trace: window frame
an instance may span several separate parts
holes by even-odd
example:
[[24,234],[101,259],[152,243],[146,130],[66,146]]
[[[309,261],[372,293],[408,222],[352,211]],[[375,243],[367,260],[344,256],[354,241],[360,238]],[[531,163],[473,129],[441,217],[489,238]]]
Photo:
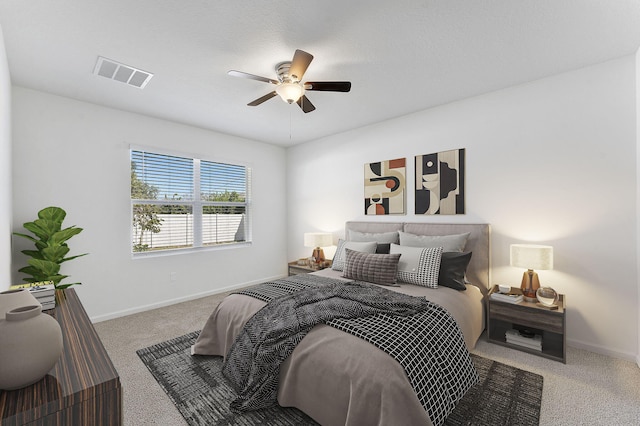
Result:
[[[128,151],[129,165],[133,160],[132,155],[134,151],[190,159],[193,163],[193,200],[139,199],[131,199],[131,177],[129,181],[129,228],[130,232],[129,247],[132,258],[140,258],[177,255],[204,251],[234,249],[248,246],[252,244],[252,199],[251,195],[252,179],[252,169],[249,163],[222,159],[215,159],[188,153],[140,145],[130,145]],[[193,221],[191,235],[193,242],[191,247],[161,249],[136,252],[133,245],[135,233],[133,222],[134,216],[134,208],[136,204],[157,205],[174,205],[191,207]],[[209,201],[202,199],[200,176],[201,165],[202,161],[207,162],[227,165],[244,168],[245,176],[245,202],[238,202]],[[203,209],[206,206],[233,207],[244,207],[244,225],[245,241],[214,244],[203,244]]]

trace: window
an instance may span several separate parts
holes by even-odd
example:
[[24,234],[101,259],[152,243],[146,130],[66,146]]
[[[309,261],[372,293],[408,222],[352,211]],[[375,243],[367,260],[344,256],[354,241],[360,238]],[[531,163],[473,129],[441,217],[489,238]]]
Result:
[[242,165],[230,164],[131,149],[132,252],[136,253],[198,248],[250,242],[249,211],[249,201],[250,169]]

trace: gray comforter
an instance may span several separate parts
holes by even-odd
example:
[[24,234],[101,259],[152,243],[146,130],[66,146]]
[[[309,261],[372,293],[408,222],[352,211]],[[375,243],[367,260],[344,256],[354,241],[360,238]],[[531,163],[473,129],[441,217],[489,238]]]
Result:
[[[313,278],[318,281],[318,286],[309,288],[303,283],[297,290],[273,300],[250,319],[236,340],[225,360],[223,372],[237,390],[239,396],[230,406],[236,411],[242,411],[265,408],[276,404],[279,371],[280,365],[293,351],[298,343],[305,337],[309,330],[318,324],[340,319],[369,317],[378,314],[387,314],[404,316],[413,315],[428,309],[431,304],[425,300],[389,291],[382,288],[362,283],[345,283],[341,281],[309,276],[292,277],[292,280]],[[277,283],[264,283],[252,292],[259,292],[261,287],[267,295]],[[249,291],[242,294],[253,293]]]
[[[247,318],[265,303],[234,294],[226,299],[251,300],[249,311],[233,303],[234,309],[218,309],[211,317],[193,349],[193,353],[221,353],[220,343],[229,348],[229,337],[239,335],[249,343],[242,345],[246,350],[231,349],[226,363],[234,363],[232,377],[242,392],[235,408],[256,407],[247,395],[256,393],[260,401],[265,394],[270,401],[275,397],[279,362],[287,358],[280,370],[280,387],[279,400],[282,405],[298,406],[323,424],[419,424],[440,423],[472,383],[476,376],[455,322],[446,310],[421,298],[413,298],[366,284],[367,292],[357,286],[345,286],[344,283],[323,293],[313,292],[305,296],[299,294],[288,299],[288,308],[262,309],[241,332],[243,322],[231,318]],[[325,321],[331,316],[326,313],[336,309],[332,295],[343,293],[349,298],[363,299],[366,308],[378,313],[383,305],[393,306],[396,300],[409,304],[392,308],[410,316],[378,314],[357,318],[327,320],[333,327],[319,325],[313,329],[314,338],[310,341],[298,332],[317,322],[308,315],[315,303],[319,302],[321,320]],[[262,288],[264,293],[248,291],[243,292],[266,301],[298,289],[329,282],[306,275],[299,279],[289,278]],[[279,322],[277,336],[283,329],[294,330],[288,343],[302,341],[295,351],[300,354],[286,358],[294,345],[265,344],[261,342],[275,342],[273,332],[266,332],[265,323]],[[388,364],[368,342],[394,356],[402,366],[396,374],[397,364]],[[253,365],[248,360],[258,360],[266,358],[270,360],[278,359],[275,369],[268,363]],[[304,320],[293,325],[286,318],[292,315],[297,318],[301,312]],[[263,368],[268,381],[256,380]],[[358,336],[367,341],[345,335],[332,327]],[[334,334],[345,342],[333,344]],[[420,335],[412,340],[407,340],[408,335]],[[403,384],[409,376],[412,386]],[[227,345],[219,339],[226,334]],[[261,352],[266,346],[277,349]],[[358,292],[348,295],[350,287]],[[256,328],[247,333],[255,321]],[[334,371],[327,370],[335,362]],[[330,310],[325,302],[331,299]],[[340,307],[338,316],[345,316]],[[363,310],[359,305],[354,312]]]

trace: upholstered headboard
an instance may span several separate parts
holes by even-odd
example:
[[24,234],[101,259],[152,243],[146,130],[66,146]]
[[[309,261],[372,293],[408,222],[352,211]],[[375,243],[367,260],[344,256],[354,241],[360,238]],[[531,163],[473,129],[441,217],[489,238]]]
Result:
[[473,252],[467,271],[467,277],[469,281],[480,288],[485,295],[491,283],[490,274],[491,270],[490,229],[490,224],[470,224],[391,222],[380,222],[350,221],[345,223],[345,239],[349,239],[349,230],[370,233],[378,233],[396,231],[402,231],[418,235],[446,235],[466,233],[470,233],[464,252]]

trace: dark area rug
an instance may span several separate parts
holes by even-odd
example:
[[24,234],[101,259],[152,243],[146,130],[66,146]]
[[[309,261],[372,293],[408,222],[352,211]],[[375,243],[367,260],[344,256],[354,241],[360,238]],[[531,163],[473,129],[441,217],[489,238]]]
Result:
[[[208,356],[190,356],[190,348],[197,338],[199,330],[137,351],[138,355],[178,409],[189,425],[213,425],[246,426],[260,425],[291,426],[317,425],[313,420],[297,409],[277,407],[243,414],[232,413],[229,409],[229,404],[236,394],[221,373],[222,357]],[[539,424],[539,419],[543,380],[542,376],[471,354],[480,377],[480,383],[470,390],[447,419],[446,425],[506,426],[511,425],[527,426]]]

